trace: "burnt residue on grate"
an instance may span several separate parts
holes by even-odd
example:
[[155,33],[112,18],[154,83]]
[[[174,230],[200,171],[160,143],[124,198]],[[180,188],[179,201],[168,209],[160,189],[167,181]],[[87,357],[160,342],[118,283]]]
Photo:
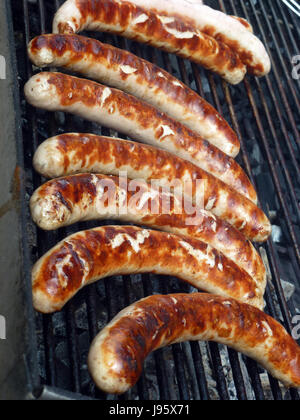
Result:
[[[269,273],[269,283],[266,295],[267,312],[283,323],[291,333],[293,326],[293,317],[299,313],[300,305],[299,202],[300,197],[299,164],[299,130],[300,124],[299,81],[292,78],[292,57],[298,54],[299,32],[296,19],[280,0],[249,1],[235,0],[212,0],[205,3],[229,14],[243,16],[251,22],[255,32],[267,46],[272,58],[273,69],[270,75],[261,79],[249,77],[240,85],[233,87],[197,66],[173,56],[127,40],[101,33],[88,33],[87,35],[128,50],[161,66],[187,84],[215,106],[231,124],[241,139],[242,151],[238,158],[258,190],[261,205],[272,221],[273,227],[272,239],[260,249]],[[153,275],[138,275],[111,278],[88,287],[72,300],[61,313],[48,316],[36,315],[37,358],[41,385],[52,387],[62,393],[66,390],[97,399],[180,399],[184,400],[195,399],[299,399],[299,394],[294,390],[288,391],[258,367],[256,363],[222,346],[212,343],[186,343],[159,350],[147,359],[142,379],[131,391],[122,397],[108,396],[95,389],[87,370],[87,356],[90,343],[99,330],[124,307],[145,296],[155,293],[172,293],[194,291],[174,278],[165,278]],[[33,68],[26,55],[26,44],[34,37],[42,33],[50,32],[53,15],[62,2],[57,0],[12,0],[14,30],[21,102],[24,158],[25,164],[27,201],[35,189],[45,181],[32,169],[32,156],[38,145],[47,138],[68,131],[112,135],[117,133],[73,116],[32,109],[25,101],[23,91],[24,84],[37,69]],[[66,236],[77,231],[97,226],[97,223],[83,223],[48,234],[36,228],[28,217],[27,224],[27,241],[31,257],[30,266],[49,249]],[[28,207],[28,201],[21,204]]]

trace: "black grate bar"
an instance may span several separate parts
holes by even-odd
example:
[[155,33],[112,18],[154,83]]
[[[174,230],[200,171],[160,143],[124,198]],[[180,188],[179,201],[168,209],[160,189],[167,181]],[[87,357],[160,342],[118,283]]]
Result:
[[[297,213],[300,221],[300,211],[298,201],[290,174],[287,168],[285,159],[282,152],[282,148],[280,144],[272,118],[270,114],[269,108],[263,91],[259,80],[256,77],[255,81],[257,85],[257,90],[259,91],[261,102],[263,105],[268,121],[269,126],[275,143],[277,155],[279,158],[289,187],[289,191],[291,192],[294,208]],[[282,113],[278,105],[272,86],[269,76],[265,78],[267,82],[270,94],[272,98],[276,111],[278,117],[281,124],[281,128],[284,134],[285,139],[289,148],[290,154],[294,164],[294,168],[296,172],[299,180],[300,171],[298,162],[296,158],[296,154],[291,143],[286,127],[284,123]],[[233,8],[234,12],[236,12],[236,10],[231,0],[231,4]],[[247,11],[243,5],[243,8],[247,16]]]
[[[295,85],[292,82],[291,73],[288,69],[282,53],[281,48],[275,34],[269,19],[268,18],[265,7],[264,3],[263,1],[260,6],[263,12],[265,23],[266,21],[268,29],[272,36],[278,57],[282,68],[286,77],[288,85],[292,94],[295,104],[298,110],[300,109],[300,105],[298,97],[295,89]],[[273,3],[267,0],[267,8],[271,11],[275,25],[277,29],[277,33],[279,37],[284,48],[284,50],[288,55],[288,47],[278,22],[278,18],[275,15],[274,10]],[[291,61],[291,57],[287,57],[290,59]]]
[[[282,195],[282,193],[279,180],[276,174],[275,166],[270,152],[267,140],[265,136],[265,132],[262,125],[251,88],[248,80],[246,79],[244,83],[253,109],[260,133],[264,141],[264,145],[268,156],[268,161],[270,162],[272,175],[274,174],[275,181],[278,185],[278,193]],[[275,281],[277,288],[280,306],[283,311],[285,320],[288,324],[291,332],[291,321],[288,307],[285,301],[284,295],[281,284],[280,277],[276,262],[274,258],[274,246],[271,239],[268,242],[268,247],[272,255],[272,267],[275,268],[276,273],[274,273]],[[234,110],[230,96],[228,84],[222,83],[226,91],[226,101],[232,105],[230,106],[232,119],[234,123],[234,128],[238,134],[242,133],[238,127],[237,119],[234,115]],[[286,219],[290,229],[293,239],[293,243],[296,251],[298,248],[298,244],[291,220],[284,199],[281,200],[286,210]],[[249,16],[247,13],[244,3],[242,1],[242,6],[244,10],[246,19],[250,20]],[[220,0],[220,6],[222,10],[228,13],[222,0]],[[232,0],[230,2],[234,14],[238,14]],[[279,399],[276,390],[273,385],[272,389],[275,393],[273,393],[275,399]],[[273,310],[271,314],[276,317],[276,315]],[[248,161],[248,155],[243,159]],[[263,95],[261,95],[261,99],[264,100]],[[250,177],[253,181],[253,178],[250,174]],[[255,79],[257,83],[259,83],[257,79]],[[270,118],[268,122],[272,122]],[[241,145],[243,141],[241,137]],[[287,168],[286,171],[288,173]]]
[[69,353],[70,357],[70,361],[72,376],[72,391],[76,393],[81,393],[80,368],[80,364],[78,352],[78,343],[75,324],[74,319],[75,311],[75,307],[74,302],[70,302],[66,309],[66,318],[67,332]]
[[276,166],[274,161],[268,144],[268,140],[265,133],[260,116],[259,110],[258,110],[249,81],[245,80],[245,85],[246,89],[253,112],[254,113],[258,129],[265,148],[265,150],[270,168],[270,172],[272,176],[275,185],[282,209],[283,210],[290,235],[297,259],[300,265],[300,255],[299,246],[296,235],[293,225],[291,217],[290,211],[286,202],[285,195],[282,189],[281,183],[277,174]]
[[40,14],[41,30],[41,34],[42,34],[46,33],[45,20],[46,22],[45,15],[45,9],[44,0],[38,0]]
[[[44,345],[45,352],[46,368],[47,380],[50,385],[55,385],[56,379],[54,343],[53,330],[52,318],[48,316],[43,318],[45,347]],[[29,144],[29,149],[31,158],[38,144],[38,133],[36,117],[36,112],[31,112],[29,119],[29,129],[32,134],[32,144]],[[27,45],[30,39],[30,24],[28,6],[28,0],[23,0],[24,25],[25,45]],[[24,53],[25,53],[26,71],[28,80],[32,75],[32,67],[28,59],[25,48]],[[31,179],[34,186],[34,188],[41,184],[41,178],[34,171]],[[45,243],[42,238],[45,235],[40,235],[37,241],[38,247],[41,252],[43,252],[43,244],[48,242],[46,239]]]
[[292,32],[290,23],[288,21],[286,14],[284,13],[285,9],[283,8],[281,3],[278,3],[278,0],[276,0],[276,9],[283,20],[284,25],[281,26],[282,29],[286,30],[289,39],[292,45],[293,51],[289,45],[289,43],[287,44],[292,58],[294,55],[299,53],[297,44],[294,36]]
[[207,381],[203,364],[203,356],[202,356],[200,348],[199,343],[191,342],[193,343],[190,343],[193,359],[195,370],[196,375],[200,394],[200,399],[206,401],[210,399],[209,394]]
[[212,370],[214,373],[214,377],[216,381],[217,385],[218,392],[221,400],[229,400],[230,398],[226,380],[225,378],[224,371],[221,358],[219,346],[217,343],[212,342],[208,344],[210,356],[211,356],[211,366]]
[[238,353],[229,348],[228,351],[229,358],[232,369],[234,382],[235,384],[238,399],[244,401],[248,399],[247,396],[246,388],[243,377],[242,369],[241,367],[239,358]]
[[[272,71],[275,77],[277,86],[280,92],[281,98],[283,102],[285,110],[288,116],[289,121],[293,129],[295,140],[299,151],[299,132],[290,106],[288,101],[287,96],[283,87],[281,79],[278,73],[276,64],[273,59],[271,59],[272,63]],[[271,57],[273,56],[268,45],[267,39],[263,29],[263,25],[255,7],[251,1],[250,4],[251,8],[256,20],[256,22],[260,31],[262,35],[263,41],[267,47],[267,49]],[[272,39],[276,47],[277,52],[280,58],[281,58],[280,50],[279,49],[275,38]],[[244,12],[246,16],[249,16],[244,4],[243,5],[243,1],[241,4]],[[290,77],[289,74],[285,73],[287,79],[289,80]],[[271,29],[268,20],[265,15],[268,23],[268,29]],[[274,36],[273,30],[272,35]]]
[[[300,32],[299,23],[298,19],[299,19],[289,8],[285,8],[285,14],[289,16],[289,18],[293,23],[293,27],[297,32],[298,36],[300,36]],[[276,0],[277,2],[281,0],[277,0]]]
[[245,358],[245,362],[249,376],[251,380],[252,387],[255,395],[255,398],[260,401],[265,400],[265,396],[258,370],[257,365],[254,361],[248,358]]
[[[268,142],[263,126],[253,93],[248,79],[245,79],[245,82],[244,82],[251,106],[254,113],[256,121],[260,134],[262,140],[264,145],[271,171],[270,171],[273,178],[281,205],[284,213],[288,228],[295,251],[299,263],[300,265],[300,254],[299,247],[296,235],[291,218],[290,212],[288,207],[286,201],[284,194],[282,190],[281,183],[277,174],[277,173]],[[287,168],[283,157],[280,148],[280,146],[277,141],[277,150],[280,154],[282,167],[284,168],[285,174],[289,172]],[[296,209],[297,207],[297,212],[299,212],[299,205],[296,196],[295,192],[291,196],[295,198],[294,205]],[[245,13],[246,18],[249,19],[249,16],[244,5],[242,5]],[[226,11],[222,0],[220,2],[223,10]],[[260,88],[259,82],[256,78],[256,85]],[[261,98],[264,104],[263,94],[261,94]],[[276,143],[276,139],[275,128],[274,132],[275,136],[274,139]],[[270,123],[272,118],[269,118]],[[294,191],[293,186],[291,191]],[[232,5],[232,0],[230,0],[230,1]],[[255,11],[256,16],[257,18],[257,14]]]
[[[165,353],[166,355],[165,349],[161,349],[154,353],[155,362],[158,380],[159,389],[160,393],[160,398],[163,400],[176,400],[177,398],[172,381],[172,374],[169,365],[165,363]],[[144,274],[142,278],[144,292],[144,296],[149,296],[155,293],[154,291],[150,281],[149,283],[149,276]]]
[[201,396],[199,387],[198,382],[195,364],[194,361],[190,343],[182,343],[182,350],[184,355],[185,361],[188,371],[188,378],[190,378],[190,382],[192,391],[193,399],[196,400],[201,400]]
[[[268,0],[269,4],[268,5],[272,11],[272,15],[276,25],[278,34],[281,38],[285,48],[285,53],[289,55],[289,59],[291,60],[294,54],[298,52],[298,48],[293,34],[289,23],[288,22],[285,14],[283,5],[277,1],[273,2]],[[290,43],[286,41],[289,39]]]

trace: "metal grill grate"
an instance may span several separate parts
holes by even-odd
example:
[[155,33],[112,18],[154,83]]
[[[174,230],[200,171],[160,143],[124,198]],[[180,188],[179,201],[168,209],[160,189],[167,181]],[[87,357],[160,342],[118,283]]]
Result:
[[[300,193],[299,158],[299,81],[292,79],[292,57],[298,54],[299,30],[297,18],[278,0],[272,1],[212,0],[205,3],[230,14],[246,17],[269,50],[273,63],[273,73],[262,79],[249,78],[234,88],[195,65],[159,51],[107,34],[87,34],[100,40],[128,50],[161,66],[197,91],[218,109],[231,124],[241,139],[242,151],[238,159],[258,189],[261,205],[281,234],[280,240],[270,241],[259,249],[269,269],[269,283],[266,295],[267,312],[284,323],[290,333],[293,327],[292,319],[300,305],[299,197]],[[105,280],[82,291],[61,313],[50,316],[36,315],[36,343],[32,343],[34,352],[31,364],[33,386],[45,385],[58,396],[64,397],[66,391],[97,399],[159,399],[163,400],[250,399],[300,399],[296,390],[286,391],[273,379],[262,371],[253,361],[214,343],[185,343],[157,351],[147,359],[143,376],[135,388],[122,397],[107,396],[96,389],[89,377],[86,362],[90,342],[101,328],[124,307],[145,296],[155,293],[174,293],[192,290],[175,279],[167,279],[153,275],[115,277]],[[52,16],[62,2],[58,0],[11,0],[21,102],[24,157],[27,199],[44,180],[32,170],[32,154],[43,140],[59,133],[73,131],[110,135],[115,133],[73,116],[36,110],[26,104],[23,93],[23,86],[34,71],[26,55],[26,45],[34,36],[51,31]],[[80,230],[95,227],[96,223],[79,224],[53,233],[45,233],[35,228],[28,215],[27,224],[27,244],[31,261],[27,261],[29,267],[51,247],[68,235]],[[295,294],[286,302],[282,280],[290,282],[295,288]],[[30,272],[24,272],[24,277],[29,280]]]

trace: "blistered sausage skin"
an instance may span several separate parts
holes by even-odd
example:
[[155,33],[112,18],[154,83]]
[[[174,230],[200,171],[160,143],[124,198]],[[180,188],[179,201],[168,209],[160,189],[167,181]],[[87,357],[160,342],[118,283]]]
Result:
[[175,276],[199,289],[227,297],[231,297],[263,309],[263,301],[262,290],[258,289],[254,281],[247,273],[210,246],[199,241],[161,232],[129,226],[106,226],[78,233],[67,238],[52,249],[35,264],[32,273],[32,280],[33,300],[35,309],[43,313],[51,313],[61,310],[68,301],[82,288],[94,282],[109,276],[145,273],[152,273]]
[[300,387],[300,348],[287,332],[282,325],[266,314],[252,306],[234,300],[207,294],[190,294],[157,295],[146,298],[128,307],[118,314],[100,333],[93,342],[90,349],[88,360],[89,369],[92,377],[98,387],[108,393],[122,394],[134,386],[140,377],[145,359],[151,352],[168,345],[188,341],[214,341],[228,346],[257,361],[276,378],[289,387]]
[[51,35],[42,35],[32,40],[28,47],[28,53],[31,60],[37,67],[62,67],[75,72],[80,73],[89,78],[124,91],[154,106],[190,128],[231,157],[236,157],[240,149],[240,144],[237,136],[224,119],[214,108],[192,90],[177,79],[157,66],[128,52],[100,42],[94,39],[75,35]]
[[192,162],[234,188],[255,202],[257,198],[256,192],[249,179],[243,170],[235,161],[188,128],[146,103],[141,101],[134,97],[116,89],[111,89],[97,83],[59,73],[46,73],[35,74],[27,83],[25,87],[25,94],[28,102],[34,106],[53,111],[65,111],[99,123],[126,134],[137,140],[159,147]]
[[193,25],[178,18],[171,18],[167,16],[160,16],[153,12],[140,7],[130,2],[123,3],[116,0],[67,0],[55,15],[53,26],[53,33],[74,33],[86,30],[114,33],[161,49],[167,52],[174,53],[181,57],[189,59],[218,74],[231,84],[239,84],[243,79],[247,70],[238,55],[228,46],[201,32]]
[[[245,19],[228,15],[212,8],[206,5],[200,4],[196,1],[191,4],[191,0],[170,0],[166,1],[156,0],[119,0],[124,3],[128,1],[147,10],[151,11],[157,15],[169,16],[184,21],[203,33],[212,37],[216,40],[223,43],[228,46],[238,55],[242,62],[246,65],[249,72],[257,76],[263,76],[269,73],[271,68],[271,61],[265,47],[258,37],[253,34],[253,28]],[[84,0],[82,9],[88,1]]]
[[36,190],[30,201],[31,214],[34,221],[39,227],[45,230],[53,230],[82,221],[95,220],[119,220],[144,226],[148,226],[172,233],[200,240],[218,250],[246,271],[256,282],[259,287],[266,288],[266,272],[262,260],[250,241],[246,239],[244,235],[226,222],[218,218],[211,213],[191,205],[187,200],[183,203],[181,198],[170,193],[151,186],[143,181],[131,181],[125,178],[92,174],[79,174],[49,181]]
[[[248,239],[259,242],[267,240],[271,232],[271,225],[264,213],[252,202],[216,178],[192,164],[160,149],[134,142],[89,134],[82,134],[70,133],[57,136],[47,140],[39,146],[34,156],[33,162],[36,170],[47,178],[55,178],[80,173],[98,173],[118,176],[120,172],[125,173],[132,179],[143,179],[148,182],[159,179],[164,186],[171,185],[179,192],[183,191],[186,185],[186,193],[195,205],[198,198],[203,196],[203,207],[232,225],[246,235]],[[205,182],[204,189],[201,181]]]

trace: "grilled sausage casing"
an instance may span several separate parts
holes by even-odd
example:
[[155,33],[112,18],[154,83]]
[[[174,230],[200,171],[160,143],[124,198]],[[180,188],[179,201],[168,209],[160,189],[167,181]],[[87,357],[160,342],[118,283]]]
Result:
[[134,181],[130,182],[125,178],[91,174],[81,174],[52,180],[38,188],[30,200],[30,206],[33,219],[38,226],[45,230],[51,230],[70,225],[77,222],[91,220],[116,219],[141,225],[153,227],[166,231],[200,240],[221,252],[249,274],[257,283],[258,287],[266,287],[266,273],[265,268],[259,255],[251,243],[247,240],[243,234],[227,223],[207,211],[199,209],[195,206],[188,208],[189,202],[182,203],[182,199],[174,195],[149,186],[145,181],[141,182]]
[[114,33],[159,48],[163,50],[191,60],[220,75],[231,84],[239,84],[243,79],[247,70],[238,55],[228,46],[201,32],[193,25],[180,19],[159,15],[129,2],[123,3],[113,0],[67,0],[57,12],[54,19],[53,28],[53,33],[73,33],[86,30],[100,31]]
[[252,306],[238,302],[233,299],[228,299],[211,295],[198,293],[194,294],[157,295],[146,298],[126,308],[96,337],[91,347],[88,360],[89,370],[97,386],[105,392],[121,394],[129,390],[137,381],[142,371],[144,361],[148,354],[157,349],[168,345],[186,341],[215,341],[233,348],[256,360],[263,366],[275,377],[290,387],[300,387],[300,348],[279,323],[269,316]]
[[222,219],[226,221],[245,234],[248,239],[259,242],[267,240],[271,232],[271,225],[264,213],[252,202],[216,178],[196,166],[165,151],[134,142],[89,134],[79,134],[71,133],[57,136],[47,140],[38,147],[33,160],[35,169],[46,178],[55,178],[80,173],[91,172],[118,176],[122,172],[126,173],[130,179],[161,180],[161,184],[172,187],[180,194],[186,187],[186,194],[195,204],[201,200],[203,207]]
[[84,37],[77,35],[58,35],[53,34],[38,36],[29,43],[28,50],[29,57],[37,67],[63,67],[69,70],[80,73],[90,78],[110,86],[116,87],[149,103],[190,128],[231,157],[236,157],[240,149],[240,144],[236,135],[221,115],[209,104],[192,90],[170,74],[155,65],[128,52],[100,42],[94,39]]
[[52,249],[35,264],[32,273],[33,300],[35,309],[43,313],[51,313],[62,309],[65,304],[82,288],[89,284],[109,276],[153,272],[159,274],[176,276],[198,288],[212,293],[235,298],[263,309],[263,302],[262,289],[258,289],[253,279],[243,270],[220,253],[209,246],[199,241],[165,233],[130,226],[106,226],[86,231],[77,233],[67,238]]
[[48,110],[70,112],[127,134],[133,138],[169,151],[174,154],[192,162],[234,188],[255,202],[258,198],[255,190],[242,168],[232,159],[188,128],[147,104],[130,95],[115,89],[111,89],[97,83],[59,73],[51,73],[45,72],[33,76],[27,83],[25,87],[25,94],[29,104]]
[[[197,1],[191,4],[191,0],[169,0],[165,1],[157,0],[129,0],[131,3],[151,11],[159,15],[179,17],[183,21],[188,22],[197,29],[230,47],[238,55],[242,62],[246,65],[249,72],[257,76],[263,76],[269,73],[271,68],[270,58],[263,44],[258,37],[253,34],[253,29],[249,23],[242,18],[227,15],[206,5],[200,4]],[[121,0],[123,2],[127,2],[128,0]]]

